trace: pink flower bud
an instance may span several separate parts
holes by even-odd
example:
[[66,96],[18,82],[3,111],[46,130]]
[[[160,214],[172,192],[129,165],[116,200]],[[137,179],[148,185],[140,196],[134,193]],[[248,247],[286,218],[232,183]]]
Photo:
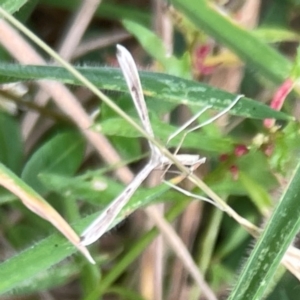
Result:
[[239,157],[244,155],[248,153],[249,151],[247,147],[245,146],[247,145],[241,144],[240,144],[235,147],[234,152],[235,156]]
[[[285,80],[277,90],[271,102],[270,107],[278,111],[282,108],[284,102],[287,96],[293,88],[294,82],[291,78],[289,78]],[[275,122],[275,120],[273,119],[265,119],[264,121],[264,125],[266,128],[270,128],[274,126]]]

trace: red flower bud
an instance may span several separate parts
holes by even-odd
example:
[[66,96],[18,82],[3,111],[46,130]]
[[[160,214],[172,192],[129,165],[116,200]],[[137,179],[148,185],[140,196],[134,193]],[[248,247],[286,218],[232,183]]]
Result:
[[219,160],[222,162],[226,161],[229,157],[229,155],[227,154],[222,154],[219,156]]
[[[282,108],[284,102],[287,96],[293,88],[294,82],[291,78],[289,78],[285,80],[277,90],[271,102],[270,107],[278,111]],[[266,128],[270,128],[275,125],[275,120],[273,119],[265,119],[264,121],[264,125]]]
[[238,157],[242,156],[248,153],[249,151],[247,147],[243,144],[240,144],[236,146],[234,150],[234,154]]
[[237,166],[236,165],[232,165],[231,167],[230,165],[230,171],[232,175],[233,179],[234,180],[238,180],[239,172],[239,170]]

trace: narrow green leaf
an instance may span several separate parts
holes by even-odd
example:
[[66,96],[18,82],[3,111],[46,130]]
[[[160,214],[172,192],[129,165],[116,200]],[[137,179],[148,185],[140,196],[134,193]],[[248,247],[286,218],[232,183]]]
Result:
[[[238,226],[232,226],[232,224],[230,224],[230,234],[227,234],[218,245],[215,256],[217,260],[221,261],[227,257],[232,258],[232,253],[239,247],[241,247],[241,244],[246,242],[249,238],[249,235],[242,227]],[[246,214],[244,213],[243,215],[247,220],[253,222],[251,223],[255,223],[256,219],[256,218],[253,213],[254,212],[247,212]],[[228,231],[227,232],[225,228],[225,232],[227,233]]]
[[[23,282],[13,289],[8,292],[7,295],[12,295],[16,297],[17,295],[22,296],[33,294],[33,293],[44,292],[47,290],[53,289],[67,284],[71,281],[76,277],[82,273],[84,268],[92,267],[95,268],[95,266],[83,264],[79,262],[75,262],[75,263],[71,260],[67,260],[49,269],[43,271],[29,279]],[[97,260],[98,264],[106,263],[110,263],[114,256],[109,254],[98,255]]]
[[171,3],[189,18],[199,29],[204,31],[229,48],[234,52],[246,63],[268,79],[276,83],[281,83],[288,77],[289,77],[292,65],[285,57],[281,55],[275,50],[256,37],[250,32],[237,25],[231,20],[222,15],[211,7],[208,3],[208,1],[188,0],[184,1],[180,0],[172,0]]
[[299,231],[300,227],[300,207],[299,203],[300,195],[300,164],[299,162],[285,191],[285,192],[265,228],[243,270],[234,289],[230,295],[229,300],[257,300],[262,299],[266,290],[271,282],[275,272],[278,267],[285,252]]
[[12,14],[19,10],[28,0],[2,0],[0,4],[3,9],[4,9],[8,12]]
[[39,193],[45,193],[47,190],[38,177],[40,173],[51,173],[63,175],[71,175],[77,170],[82,160],[84,151],[84,142],[82,138],[78,133],[72,132],[66,132],[56,136],[47,142],[35,152],[27,162],[22,173],[22,179],[32,187]]
[[[139,72],[144,93],[150,102],[151,98],[154,100],[166,101],[177,105],[184,104],[194,108],[200,108],[206,105],[210,105],[217,110],[224,110],[236,96],[226,92],[199,82],[184,79],[166,74],[147,72]],[[13,80],[17,81],[22,80],[39,80],[44,79],[57,80],[66,83],[78,85],[82,84],[70,74],[64,68],[51,66],[28,66],[2,63],[0,66],[0,75],[2,75],[2,81],[6,81]],[[123,77],[119,69],[109,68],[78,67],[76,69],[98,87],[102,89],[129,93]],[[279,111],[275,111],[263,104],[245,97],[240,100],[230,111],[230,114],[247,117],[262,119],[268,118],[283,119],[293,119],[293,118]]]
[[23,6],[15,15],[16,19],[20,20],[22,23],[26,23],[34,11],[37,5],[39,4],[40,0],[29,0],[31,1],[27,1],[26,5]]
[[[119,136],[115,135],[117,136],[110,136],[109,140],[113,146],[117,151],[124,161],[125,160],[131,160],[139,156],[141,156],[141,150],[142,152],[140,141],[137,139],[129,139],[125,137]],[[126,145],[126,147],[123,146]]]
[[269,195],[264,186],[263,186],[256,181],[254,180],[244,172],[239,172],[239,180],[247,191],[251,199],[263,216],[267,216],[270,210],[272,202]]
[[270,169],[269,158],[265,155],[263,151],[258,151],[254,149],[247,154],[241,157],[237,161],[237,165],[240,171],[247,175],[253,182],[253,180],[261,184],[266,190],[271,190],[278,186],[278,182],[276,178]]
[[23,146],[20,128],[18,124],[15,119],[8,115],[0,112],[0,143],[1,147],[0,156],[0,161],[10,169],[15,172],[19,173],[22,164],[23,156]]
[[1,264],[0,271],[1,280],[0,285],[0,294],[4,293],[18,287],[18,285],[26,280],[28,280],[40,272],[49,268],[62,260],[69,255],[75,252],[75,248],[69,243],[59,234],[54,234],[49,237],[36,243],[31,247],[14,256]]
[[144,300],[146,299],[139,294],[141,293],[133,292],[130,288],[116,287],[111,287],[113,288],[109,288],[107,291],[108,294],[115,294],[119,299],[136,300]]
[[98,205],[99,206],[103,207],[108,204],[119,194],[120,194],[124,188],[124,186],[111,179],[105,177],[99,176],[85,180],[81,176],[75,177],[69,177],[53,174],[46,173],[42,173],[40,177],[41,180],[48,189],[49,190],[54,191],[67,198],[76,200],[81,199]]
[[[234,142],[229,138],[217,136],[209,136],[204,134],[200,132],[190,132],[186,137],[183,143],[183,147],[198,149],[219,153],[223,153],[232,151]],[[132,138],[141,137],[142,135],[129,125],[124,119],[118,118],[112,118],[96,124],[94,127],[95,130],[109,136],[121,136],[128,137]],[[156,137],[165,143],[170,134],[174,133],[177,128],[168,124],[156,120],[152,122],[152,127]],[[169,145],[170,147],[177,146],[180,141],[182,135],[179,135],[171,141]]]
[[267,43],[274,43],[285,42],[290,41],[291,42],[295,41],[296,42],[300,40],[300,35],[296,32],[282,28],[261,27],[252,31],[253,34],[258,38]]
[[300,48],[298,45],[297,51],[297,55],[296,57],[294,67],[293,65],[292,76],[297,80],[298,80],[300,76]]
[[290,21],[289,17],[291,10],[291,2],[293,1],[281,1],[276,0],[271,2],[268,6],[268,8],[265,13],[261,16],[260,23],[263,26],[273,26],[289,28],[290,27]]
[[32,278],[32,280],[28,280],[19,286],[8,293],[8,295],[13,295],[15,298],[17,295],[22,296],[29,295],[34,293],[43,292],[54,288],[60,286],[64,285],[71,281],[75,276],[77,276],[81,269],[81,267],[71,262],[64,264],[41,273],[37,276]]

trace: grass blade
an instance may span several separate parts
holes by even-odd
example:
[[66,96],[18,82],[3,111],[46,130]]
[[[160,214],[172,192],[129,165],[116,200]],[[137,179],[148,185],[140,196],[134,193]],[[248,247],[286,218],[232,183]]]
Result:
[[285,252],[300,229],[300,207],[299,203],[300,193],[300,162],[295,170],[287,188],[260,238],[257,243],[241,275],[236,285],[229,298],[231,300],[257,300],[262,298],[278,267]]
[[[210,105],[217,110],[224,110],[236,96],[232,94],[199,82],[189,80],[166,74],[143,71],[139,72],[144,94],[147,98],[155,100],[166,101],[170,103],[174,106],[184,104],[192,108],[198,109],[204,106]],[[0,63],[0,81],[38,80],[45,79],[56,80],[64,83],[76,85],[82,85],[82,83],[62,67],[46,66],[29,66]],[[129,93],[126,84],[120,70],[113,68],[77,67],[76,70],[78,71],[91,82],[100,89]],[[229,114],[260,119],[270,118],[279,119],[293,119],[289,116],[282,112],[275,111],[266,105],[248,98],[244,97],[230,110]]]

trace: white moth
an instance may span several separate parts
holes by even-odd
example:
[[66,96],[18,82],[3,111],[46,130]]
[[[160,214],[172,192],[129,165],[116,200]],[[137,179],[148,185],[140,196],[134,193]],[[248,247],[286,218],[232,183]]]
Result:
[[[108,229],[121,210],[141,184],[148,176],[153,169],[172,164],[172,162],[165,156],[161,152],[154,144],[149,141],[149,147],[151,152],[149,161],[141,171],[137,174],[133,180],[116,199],[111,202],[105,209],[84,231],[81,236],[81,245],[88,245],[98,240]],[[117,45],[117,58],[135,106],[145,131],[152,137],[154,137],[154,135],[151,124],[149,120],[148,111],[146,105],[138,72],[134,61],[131,55],[127,49],[120,45]],[[201,158],[197,155],[180,154],[175,156],[183,165],[190,166],[199,165],[205,162],[205,158]],[[193,120],[188,124],[184,124],[185,127],[179,129],[178,133],[185,129]],[[200,199],[212,202],[212,201],[203,197]],[[173,134],[169,139],[170,140],[177,134]],[[210,108],[208,105],[202,112]],[[197,114],[197,118],[200,114],[200,113]]]

